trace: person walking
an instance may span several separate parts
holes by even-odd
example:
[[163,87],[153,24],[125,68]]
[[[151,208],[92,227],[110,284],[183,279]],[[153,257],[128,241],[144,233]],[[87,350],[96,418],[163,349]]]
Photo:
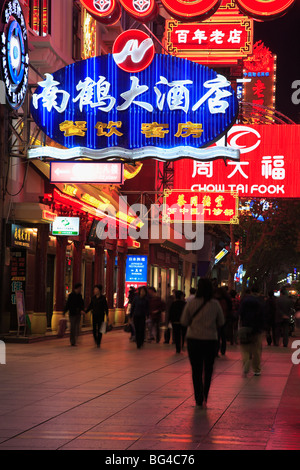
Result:
[[294,303],[292,299],[288,295],[288,290],[283,286],[280,290],[280,296],[277,303],[278,308],[279,318],[278,323],[280,323],[283,341],[283,346],[286,347],[288,346],[289,332],[289,326],[290,318],[292,310]]
[[108,306],[106,297],[102,293],[102,289],[103,291],[102,285],[94,285],[94,294],[92,298],[89,306],[85,312],[92,311],[93,325],[93,335],[97,348],[100,348],[102,337],[101,327],[105,320],[105,314],[108,318]]
[[207,406],[207,401],[210,388],[218,337],[218,329],[224,325],[224,316],[219,302],[213,298],[213,287],[212,282],[208,279],[204,278],[199,280],[195,299],[187,303],[184,309],[181,319],[181,324],[187,328],[187,342],[189,358],[191,365],[195,400],[197,406]]
[[232,303],[231,299],[225,289],[220,287],[215,292],[214,298],[218,300],[222,309],[225,321],[224,325],[220,326],[218,330],[218,340],[216,352],[216,356],[218,356],[220,350],[222,356],[224,356],[226,352],[227,342],[227,332],[231,321]]
[[240,301],[235,290],[230,290],[230,295],[232,303],[231,320],[232,321],[229,333],[229,336],[231,344],[238,344],[237,336],[239,317],[239,313]]
[[[170,310],[171,306],[175,300],[175,295],[176,291],[174,288],[172,291],[172,294],[168,296],[166,303],[166,307],[165,324],[164,340],[164,344],[168,344],[170,343],[171,335],[171,331],[172,329],[171,324],[169,318]],[[173,340],[175,339],[173,338],[172,338]]]
[[135,297],[133,301],[131,310],[135,329],[136,340],[137,348],[139,349],[143,346],[145,338],[145,333],[146,319],[149,315],[149,302],[146,287],[143,286],[139,288],[138,293]]
[[277,308],[278,310],[277,304],[278,304],[277,300],[278,300],[274,295],[274,291],[272,290],[268,292],[268,297],[266,301],[266,309],[265,316],[266,326],[265,324],[266,332],[266,339],[269,346],[273,343],[274,346],[278,346],[278,340],[276,337],[276,326]]
[[73,290],[69,295],[64,309],[63,316],[69,311],[70,331],[70,340],[71,346],[76,346],[77,340],[79,335],[81,316],[83,314],[85,314],[84,307],[84,303],[83,298],[81,294],[81,290],[82,284],[80,283],[76,283]]
[[265,323],[264,318],[264,306],[255,288],[253,288],[250,294],[247,294],[242,300],[239,313],[240,321],[239,337],[243,366],[243,376],[246,378],[250,370],[250,364],[252,358],[252,367],[255,375],[257,376],[261,375],[261,365],[262,343],[262,335]]
[[153,337],[156,340],[156,344],[160,342],[160,325],[161,321],[162,313],[166,308],[165,304],[157,293],[155,287],[151,287],[148,289],[149,297],[149,305],[151,325],[150,341]]
[[172,324],[173,336],[176,348],[176,353],[180,353],[182,349],[184,343],[185,335],[185,329],[180,321],[186,303],[184,300],[183,292],[179,290],[175,292],[175,300],[172,304],[170,308],[169,315],[169,320]]

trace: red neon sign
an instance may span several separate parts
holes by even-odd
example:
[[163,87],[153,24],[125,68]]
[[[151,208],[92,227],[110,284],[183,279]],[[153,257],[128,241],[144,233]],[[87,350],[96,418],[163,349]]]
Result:
[[97,20],[102,23],[107,24],[115,24],[120,19],[121,15],[121,9],[120,5],[117,0],[80,0],[82,4],[91,15]]
[[296,0],[236,0],[236,2],[240,8],[244,13],[253,17],[259,20],[264,20],[273,19],[281,16],[286,13],[289,8],[292,7]]
[[162,3],[166,10],[175,18],[184,21],[195,20],[202,20],[209,16],[213,15],[219,7],[221,3],[221,0],[197,0],[193,1],[187,0],[162,0]]
[[115,41],[112,49],[113,57],[118,67],[127,72],[131,73],[136,73],[146,69],[152,63],[155,53],[155,48],[152,40],[145,32],[138,30],[128,30],[119,35]]
[[[278,198],[300,198],[300,192],[298,178],[300,171],[300,160],[296,158],[300,144],[300,125],[276,125],[236,125],[228,132],[227,143],[229,147],[240,149],[240,162],[216,160],[207,162],[194,161],[189,159],[184,159],[174,162],[174,189],[187,188],[194,191],[237,191],[240,198],[249,197]],[[224,138],[215,145],[225,145],[225,138]]]
[[[201,20],[202,21],[213,15],[219,9],[220,13],[225,12],[229,14],[236,10],[233,0],[162,0],[162,5],[173,18],[184,22]],[[294,4],[296,0],[236,0],[236,2],[242,12],[249,16],[261,20],[269,20],[285,14],[290,7]],[[121,7],[118,0],[80,0],[82,4],[95,19],[104,24],[114,24],[120,19],[121,13]],[[135,19],[143,23],[153,20],[158,15],[159,9],[158,0],[120,0],[122,6],[127,13]]]
[[193,222],[217,224],[238,224],[238,194],[233,192],[204,192],[185,190],[177,190],[172,190],[166,191],[164,200],[166,215],[171,223],[176,221]]
[[176,20],[167,20],[164,42],[165,47],[170,54],[204,64],[237,64],[238,60],[246,57],[252,52],[253,30],[253,20],[241,15],[214,15],[214,17],[201,23],[183,23]]
[[158,5],[155,0],[120,0],[121,4],[131,17],[143,23],[149,22],[155,18],[158,14]]

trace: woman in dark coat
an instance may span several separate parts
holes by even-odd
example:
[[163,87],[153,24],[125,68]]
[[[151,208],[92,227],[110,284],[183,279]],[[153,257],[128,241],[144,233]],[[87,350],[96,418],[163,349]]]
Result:
[[146,287],[140,287],[137,295],[134,299],[132,304],[131,313],[132,314],[135,328],[136,342],[138,350],[141,348],[144,342],[145,336],[145,332],[146,318],[149,314],[149,302],[147,294],[147,290]]
[[102,333],[100,332],[101,326],[105,319],[105,315],[108,315],[108,306],[106,298],[102,293],[102,285],[94,285],[94,295],[91,300],[91,302],[89,306],[85,312],[92,311],[93,325],[93,334],[95,342],[98,348],[100,348],[102,337]]

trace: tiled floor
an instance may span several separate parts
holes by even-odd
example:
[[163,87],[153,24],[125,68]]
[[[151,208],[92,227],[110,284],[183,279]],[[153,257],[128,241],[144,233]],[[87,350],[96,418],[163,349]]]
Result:
[[7,365],[0,365],[0,450],[47,449],[163,450],[278,449],[300,449],[300,366],[292,365],[290,348],[263,347],[263,370],[261,377],[242,378],[240,354],[238,347],[229,346],[226,356],[216,360],[213,380],[207,410],[196,409],[194,404],[189,361],[186,352],[179,355],[175,354],[174,346],[161,344],[146,344],[143,350],[137,350],[135,345],[129,342],[128,334],[121,331],[113,331],[105,336],[100,351],[94,347],[91,335],[81,336],[79,346],[72,349],[67,338],[29,344],[7,344]]

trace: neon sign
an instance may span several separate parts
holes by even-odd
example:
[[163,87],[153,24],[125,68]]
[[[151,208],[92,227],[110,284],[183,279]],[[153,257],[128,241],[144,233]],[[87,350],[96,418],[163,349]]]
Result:
[[37,124],[51,139],[63,146],[66,150],[52,147],[29,150],[29,158],[36,158],[41,151],[42,156],[63,159],[80,157],[99,158],[115,157],[137,159],[145,158],[172,159],[187,157],[205,159],[222,157],[226,156],[230,159],[239,159],[239,150],[221,148],[205,149],[212,143],[220,138],[234,124],[238,111],[238,101],[229,81],[222,75],[202,65],[170,56],[157,54],[147,69],[141,72],[129,74],[118,67],[112,55],[96,57],[72,64],[51,75],[47,73],[32,97],[31,112]]
[[119,68],[127,72],[135,73],[146,69],[153,60],[155,52],[154,44],[151,38],[145,33],[139,30],[128,30],[119,35],[114,43],[112,51],[114,59]]
[[264,20],[273,19],[281,16],[287,12],[287,10],[293,6],[296,0],[236,0],[237,4],[244,13],[253,17],[259,20]]
[[7,102],[12,109],[19,109],[22,105],[26,96],[28,85],[29,62],[28,47],[28,41],[26,23],[20,4],[18,0],[6,0],[3,6],[0,23],[0,68],[2,77],[5,87]]
[[[215,12],[224,10],[224,4],[229,5],[229,9],[236,9],[231,0],[198,0],[161,0],[162,5],[169,14],[174,18],[180,21],[187,22],[203,21],[212,16]],[[235,0],[241,11],[245,14],[259,20],[266,20],[273,19],[286,13],[289,8],[294,4],[296,0]],[[107,24],[111,24],[115,23],[120,19],[121,13],[121,7],[117,0],[80,0],[83,6],[100,22]],[[143,23],[147,23],[157,17],[159,12],[158,0],[120,0],[123,8],[133,18]]]
[[252,52],[253,30],[253,20],[241,15],[230,15],[215,15],[212,19],[199,23],[183,23],[176,20],[166,20],[166,27],[164,41],[164,45],[170,54],[207,65],[224,65],[237,64],[238,60],[246,57]]

